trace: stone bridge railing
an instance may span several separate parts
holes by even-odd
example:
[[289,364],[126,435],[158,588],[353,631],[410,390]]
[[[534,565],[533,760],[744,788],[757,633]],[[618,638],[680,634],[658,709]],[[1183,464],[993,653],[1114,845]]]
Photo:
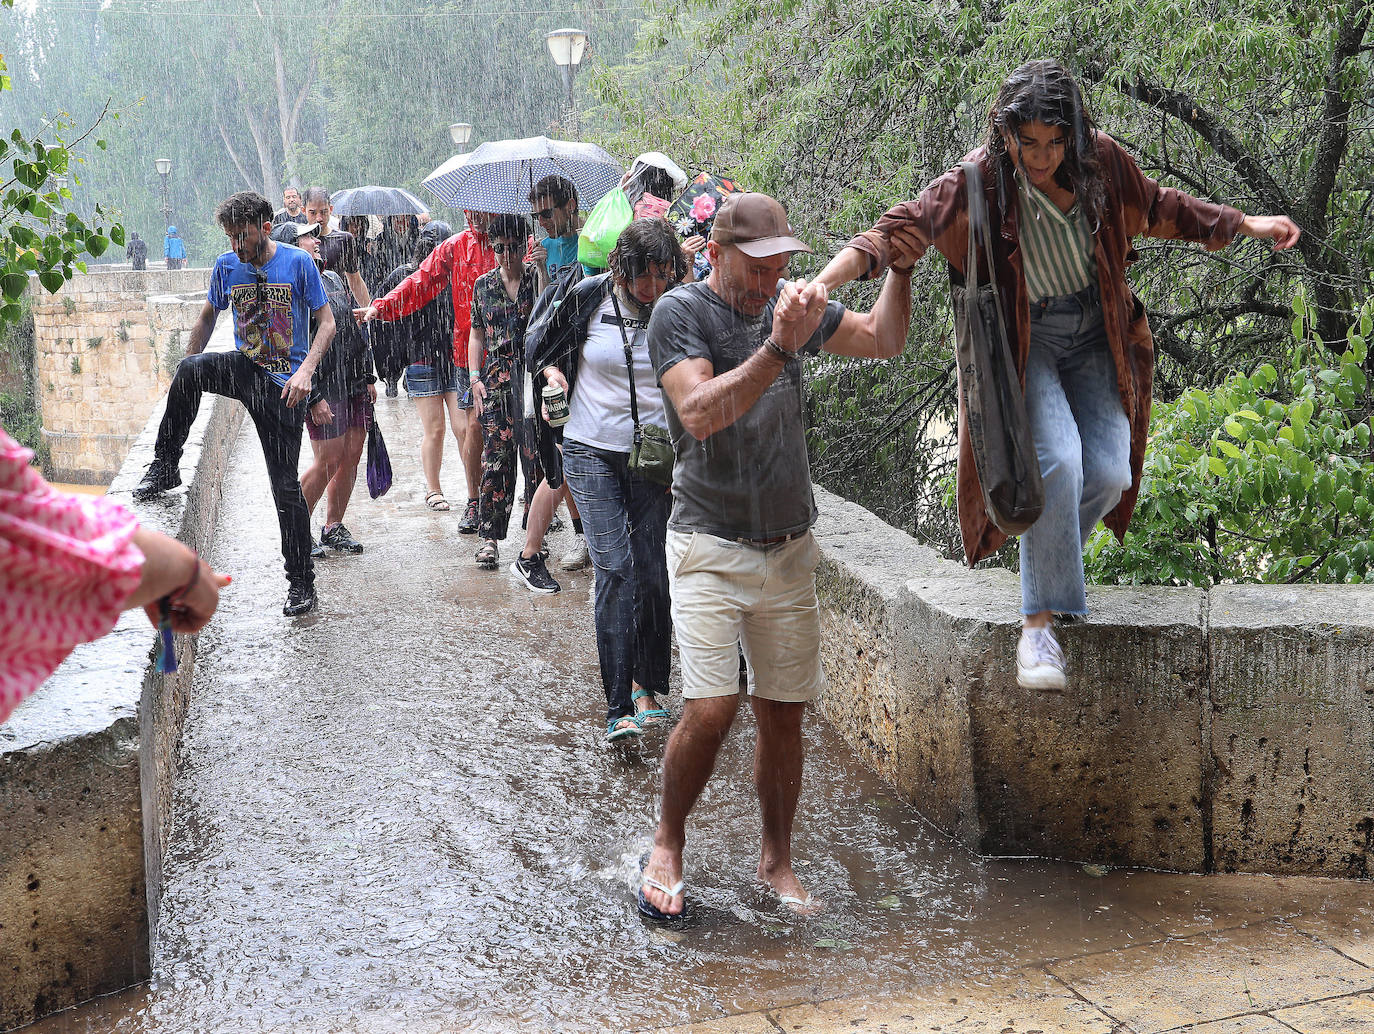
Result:
[[44,438],[49,450],[48,472],[54,481],[82,484],[108,484],[119,469],[158,399],[166,392],[177,361],[185,352],[185,339],[205,299],[209,269],[176,270],[103,270],[74,276],[57,294],[50,294],[32,277],[29,289],[35,328],[36,378]]
[[973,571],[946,561],[853,503],[821,493],[818,532],[824,560],[818,577],[824,613],[824,657],[831,684],[820,706],[864,758],[940,829],[979,854],[1042,856],[1185,871],[1238,871],[1368,878],[1374,865],[1374,586],[1229,586],[1211,589],[1089,587],[1090,618],[1060,629],[1071,676],[1062,694],[1022,690],[1014,680],[1020,585],[1010,571]]

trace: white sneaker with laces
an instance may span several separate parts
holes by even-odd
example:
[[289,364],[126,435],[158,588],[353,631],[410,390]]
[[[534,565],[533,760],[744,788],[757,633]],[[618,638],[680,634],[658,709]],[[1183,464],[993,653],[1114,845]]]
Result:
[[577,535],[573,548],[563,555],[560,561],[560,568],[565,571],[578,571],[586,568],[590,562],[588,547],[584,535]]
[[1017,681],[1021,687],[1031,689],[1048,689],[1063,690],[1066,685],[1066,670],[1064,654],[1050,626],[1040,628],[1023,628],[1017,650]]

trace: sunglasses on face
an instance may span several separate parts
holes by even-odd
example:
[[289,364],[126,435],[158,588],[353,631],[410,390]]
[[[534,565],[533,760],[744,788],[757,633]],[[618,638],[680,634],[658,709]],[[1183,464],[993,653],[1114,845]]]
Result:
[[508,252],[515,253],[522,245],[515,241],[505,242],[496,241],[491,243],[491,249],[493,253],[499,255]]
[[555,208],[546,208],[532,212],[532,214],[537,218],[542,219],[550,219],[554,213],[559,209]]

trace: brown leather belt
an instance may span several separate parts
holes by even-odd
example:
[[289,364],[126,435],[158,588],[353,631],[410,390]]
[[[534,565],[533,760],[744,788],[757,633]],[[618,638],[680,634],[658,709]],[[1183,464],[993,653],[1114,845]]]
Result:
[[741,544],[753,546],[768,546],[779,544],[798,539],[807,534],[807,531],[803,531],[770,538],[760,539],[737,537],[734,541]]

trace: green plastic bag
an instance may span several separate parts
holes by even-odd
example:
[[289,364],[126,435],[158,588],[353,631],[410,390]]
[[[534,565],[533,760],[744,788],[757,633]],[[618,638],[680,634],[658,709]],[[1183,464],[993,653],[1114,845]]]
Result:
[[617,188],[612,190],[597,203],[589,215],[579,235],[578,248],[578,259],[583,265],[600,270],[608,269],[610,252],[614,248],[620,234],[633,219],[633,211],[623,191]]

